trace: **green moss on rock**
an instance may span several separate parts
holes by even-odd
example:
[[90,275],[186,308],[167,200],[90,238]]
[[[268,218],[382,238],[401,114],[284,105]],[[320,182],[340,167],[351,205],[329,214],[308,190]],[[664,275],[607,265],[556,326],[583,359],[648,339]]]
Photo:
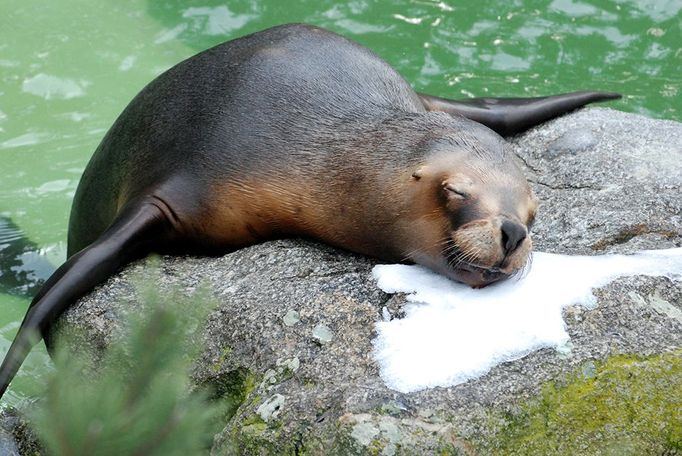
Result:
[[224,423],[230,420],[235,414],[237,410],[253,390],[257,381],[256,375],[248,369],[242,367],[217,376],[206,381],[202,386],[212,392],[211,398],[220,406],[219,418],[218,423]]
[[218,359],[211,367],[214,372],[219,372],[222,368],[225,361],[230,355],[232,352],[232,348],[228,346],[225,346],[221,351],[220,355]]
[[297,443],[280,438],[280,427],[279,423],[266,423],[257,413],[242,420],[240,424],[218,438],[212,450],[212,455],[218,456],[247,455],[295,455],[300,453],[297,450]]
[[507,426],[483,447],[495,454],[518,455],[586,454],[601,455],[617,455],[676,454],[682,450],[682,350],[670,353],[648,357],[628,356],[615,356],[600,364],[596,362],[596,372],[587,378],[580,371],[562,385],[552,382],[545,385],[539,400],[522,407],[522,412],[513,417],[506,416]]

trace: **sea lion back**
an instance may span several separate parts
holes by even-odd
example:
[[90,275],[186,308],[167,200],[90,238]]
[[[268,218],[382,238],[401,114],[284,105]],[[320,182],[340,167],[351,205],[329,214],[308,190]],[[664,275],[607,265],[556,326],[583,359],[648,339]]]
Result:
[[196,182],[208,185],[231,178],[236,173],[268,173],[262,164],[269,163],[275,170],[284,160],[290,169],[297,155],[304,166],[310,153],[325,154],[325,149],[319,145],[334,140],[340,129],[353,129],[356,124],[375,123],[397,111],[424,111],[419,98],[399,74],[369,49],[331,32],[308,25],[292,24],[274,28],[215,46],[174,66],[147,85],[129,104],[108,132],[87,166],[74,199],[69,229],[69,255],[74,253],[97,238],[125,204],[170,179],[193,181],[192,190],[201,194],[207,191]]

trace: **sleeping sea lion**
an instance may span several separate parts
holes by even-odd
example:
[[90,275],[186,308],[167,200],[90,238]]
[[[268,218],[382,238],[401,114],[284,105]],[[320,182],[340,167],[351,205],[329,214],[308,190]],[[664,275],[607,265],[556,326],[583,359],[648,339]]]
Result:
[[393,68],[365,47],[318,27],[294,24],[280,26],[221,44],[175,65],[146,86],[125,109],[103,139],[86,168],[74,198],[68,232],[68,259],[47,281],[34,298],[0,370],[0,395],[4,392],[32,345],[32,333],[48,331],[52,323],[75,301],[127,263],[152,252],[219,254],[277,237],[304,236],[386,261],[420,263],[451,278],[478,288],[510,276],[525,267],[532,246],[528,231],[535,215],[537,201],[521,171],[516,167],[500,134],[510,135],[586,104],[619,97],[613,93],[582,92],[535,99],[480,99],[456,101],[416,93]]

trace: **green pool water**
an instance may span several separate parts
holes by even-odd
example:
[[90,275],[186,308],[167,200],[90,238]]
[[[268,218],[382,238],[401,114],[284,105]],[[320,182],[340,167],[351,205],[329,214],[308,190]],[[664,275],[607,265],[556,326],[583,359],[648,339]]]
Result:
[[[322,26],[363,43],[387,60],[420,91],[455,98],[478,96],[535,96],[582,89],[617,91],[625,95],[622,101],[610,103],[610,107],[658,118],[682,120],[682,0],[632,0],[623,2],[558,0],[466,2],[417,0],[379,1],[254,1],[3,0],[0,6],[0,221],[0,254],[0,272],[13,276],[12,286],[0,290],[0,356],[5,353],[35,289],[36,280],[48,275],[65,257],[65,242],[70,204],[78,179],[96,145],[128,101],[151,79],[179,61],[217,43],[281,23],[306,22]],[[44,348],[34,350],[6,397],[11,404],[39,391],[37,375],[50,367]],[[22,250],[8,252],[20,242]]]

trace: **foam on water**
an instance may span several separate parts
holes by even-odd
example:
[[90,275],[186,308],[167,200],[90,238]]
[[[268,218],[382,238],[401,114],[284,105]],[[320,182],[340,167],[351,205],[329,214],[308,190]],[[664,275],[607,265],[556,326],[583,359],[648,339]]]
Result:
[[377,265],[372,272],[382,290],[389,293],[402,292],[409,293],[404,318],[377,323],[378,335],[374,342],[375,356],[381,368],[381,376],[389,387],[402,392],[412,392],[431,387],[456,385],[484,374],[497,364],[520,358],[535,350],[546,347],[561,348],[570,340],[562,316],[562,308],[573,303],[593,307],[596,302],[591,290],[607,283],[618,277],[637,275],[664,276],[674,280],[682,280],[682,248],[664,250],[646,251],[631,255],[569,256],[537,252],[533,254],[533,267],[523,279],[508,281],[478,290],[454,282],[420,266],[396,265]]
[[89,85],[83,81],[76,81],[72,79],[58,77],[41,73],[24,80],[21,89],[25,92],[42,97],[47,100],[56,99],[62,99],[66,100],[84,96],[85,94],[84,86]]

